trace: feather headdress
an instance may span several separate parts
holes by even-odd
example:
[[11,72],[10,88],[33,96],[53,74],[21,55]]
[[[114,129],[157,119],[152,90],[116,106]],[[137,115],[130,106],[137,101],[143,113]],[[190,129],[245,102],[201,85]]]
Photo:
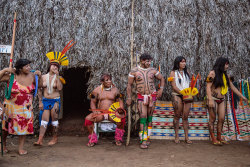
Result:
[[74,42],[74,44],[72,39],[64,48],[62,51],[63,52],[50,52],[46,54],[46,55],[52,64],[53,63],[58,63],[60,65],[64,66],[68,66],[69,62],[68,57],[64,54],[77,42]]

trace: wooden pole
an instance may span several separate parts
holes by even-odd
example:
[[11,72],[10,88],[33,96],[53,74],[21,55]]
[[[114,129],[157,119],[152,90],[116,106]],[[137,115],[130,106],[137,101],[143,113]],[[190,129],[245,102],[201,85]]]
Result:
[[[131,70],[133,67],[133,56],[134,52],[133,54],[134,50],[134,0],[132,0],[131,8],[132,12],[131,10],[132,13],[131,18],[132,18],[131,23],[131,41],[130,39],[131,43],[130,52],[131,66]],[[128,146],[130,142],[131,125],[131,104],[128,108],[128,128],[126,146]]]
[[10,62],[9,67],[11,68],[13,63],[13,59],[14,47],[15,39],[16,25],[16,13],[15,11],[14,20],[13,32],[12,41],[12,45],[11,49]]

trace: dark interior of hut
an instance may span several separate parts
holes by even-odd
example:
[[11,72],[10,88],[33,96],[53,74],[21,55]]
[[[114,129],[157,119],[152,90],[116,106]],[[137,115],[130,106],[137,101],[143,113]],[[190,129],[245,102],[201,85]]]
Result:
[[82,128],[83,126],[85,116],[89,113],[88,109],[89,109],[90,102],[87,98],[87,83],[89,79],[90,73],[88,72],[88,68],[71,68],[63,71],[63,76],[66,81],[66,84],[64,85],[63,92],[63,117],[60,122],[61,131],[65,135],[81,135],[85,133]]

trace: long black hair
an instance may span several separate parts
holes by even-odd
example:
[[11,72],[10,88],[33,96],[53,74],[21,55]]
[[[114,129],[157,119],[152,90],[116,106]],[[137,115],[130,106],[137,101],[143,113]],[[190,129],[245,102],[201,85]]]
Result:
[[15,72],[18,76],[20,73],[22,68],[26,65],[31,63],[31,61],[27,59],[21,59],[17,60],[17,61],[15,65],[16,71]]
[[[179,66],[180,62],[184,59],[186,62],[186,60],[183,56],[179,56],[175,58],[174,63],[173,71],[178,70],[179,70],[180,67]],[[190,78],[190,77],[187,71],[187,64],[184,69],[182,70],[184,70],[184,74]]]
[[224,86],[223,79],[223,75],[224,73],[227,81],[228,87],[229,85],[229,79],[227,74],[225,70],[225,64],[229,64],[229,60],[228,59],[223,57],[218,57],[220,58],[217,58],[215,63],[213,67],[214,73],[215,71],[215,76],[213,84],[215,87],[216,88],[223,86]]

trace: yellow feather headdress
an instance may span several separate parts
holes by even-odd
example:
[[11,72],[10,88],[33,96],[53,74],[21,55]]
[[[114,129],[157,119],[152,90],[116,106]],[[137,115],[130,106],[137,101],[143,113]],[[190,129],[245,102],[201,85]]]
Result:
[[63,52],[50,52],[46,54],[46,55],[52,64],[53,63],[58,63],[60,65],[64,66],[68,66],[69,62],[68,57],[64,54],[77,42],[74,42],[74,44],[72,39],[64,48],[62,51]]

